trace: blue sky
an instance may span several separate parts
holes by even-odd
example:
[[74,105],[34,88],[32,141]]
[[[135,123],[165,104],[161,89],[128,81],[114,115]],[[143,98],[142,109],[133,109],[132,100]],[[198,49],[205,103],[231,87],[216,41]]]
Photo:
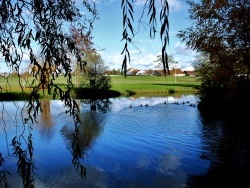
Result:
[[[123,28],[122,27],[122,19],[121,0],[93,0],[98,2],[96,4],[100,19],[95,21],[93,34],[95,47],[99,52],[106,65],[111,69],[121,69],[123,59],[123,55],[121,55],[124,45],[124,41],[121,41]],[[134,37],[133,42],[135,46],[131,45],[129,47],[131,57],[131,61],[127,68],[134,68],[146,70],[149,69],[154,69],[157,64],[154,62],[161,51],[161,43],[158,31],[155,38],[156,39],[150,39],[149,33],[149,29],[142,26],[139,27],[138,23],[145,0],[138,0],[134,5],[134,12],[136,13],[134,17],[134,29],[140,32]],[[170,9],[169,16],[169,44],[167,48],[168,54],[172,53],[180,68],[183,70],[193,70],[192,63],[195,54],[191,49],[187,49],[184,43],[179,42],[181,41],[175,36],[179,31],[189,27],[188,12],[188,6],[185,2],[185,0],[168,0]],[[8,72],[10,69],[4,66],[4,62],[0,62],[0,72]],[[160,0],[155,0],[157,5],[158,10],[160,10]],[[26,61],[30,58],[24,53],[23,61]],[[148,22],[148,17],[144,17],[144,21]],[[83,0],[76,0],[78,5]],[[160,24],[158,24],[159,28]]]
[[[97,4],[100,19],[95,22],[94,27],[93,40],[96,45],[97,50],[100,48],[105,50],[99,51],[106,65],[108,65],[110,69],[121,69],[123,58],[121,54],[125,42],[119,42],[122,38],[122,13],[120,4],[121,0],[99,0]],[[167,50],[168,54],[172,53],[180,68],[186,70],[192,70],[192,63],[195,53],[191,49],[187,49],[184,43],[181,43],[179,38],[175,35],[181,30],[186,28],[190,25],[188,18],[188,6],[185,2],[185,0],[168,0],[170,8],[169,17],[169,25],[170,23],[169,32],[169,44]],[[137,34],[133,40],[136,47],[132,46],[129,47],[131,56],[131,63],[127,66],[139,69],[154,69],[157,63],[154,62],[161,51],[161,43],[159,33],[156,33],[155,39],[150,39],[149,34],[149,30],[140,26],[139,34]],[[138,0],[134,7],[134,11],[136,13],[134,20],[134,29],[138,31],[138,22],[143,6],[143,2],[146,0]],[[157,3],[160,3],[160,0],[156,0]],[[146,21],[147,17],[143,19]]]

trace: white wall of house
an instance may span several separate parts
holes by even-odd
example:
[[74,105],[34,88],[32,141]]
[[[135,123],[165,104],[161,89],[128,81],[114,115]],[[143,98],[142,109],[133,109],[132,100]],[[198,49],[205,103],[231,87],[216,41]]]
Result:
[[135,74],[139,76],[140,75],[147,75],[146,71],[142,70],[141,70]]
[[173,74],[173,76],[179,76],[177,77],[185,76],[185,74]]

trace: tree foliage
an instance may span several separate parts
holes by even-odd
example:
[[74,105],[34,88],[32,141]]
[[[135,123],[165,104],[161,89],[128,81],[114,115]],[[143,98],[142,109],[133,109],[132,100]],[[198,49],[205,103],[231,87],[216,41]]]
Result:
[[[174,57],[172,53],[170,54],[169,54],[167,59],[168,63],[168,67],[171,69],[175,69],[177,64],[179,63],[174,59]],[[163,56],[159,55],[157,56],[157,60],[153,61],[157,63],[158,64],[154,67],[157,68],[161,69],[165,68],[163,66],[162,60],[162,57]]]
[[[249,85],[250,65],[250,27],[249,23],[250,19],[250,1],[246,0],[206,0],[198,1],[189,0],[187,1],[190,6],[189,12],[190,16],[189,17],[192,23],[191,26],[179,32],[178,36],[190,47],[206,56],[209,61],[201,64],[196,64],[196,67],[202,78],[202,88],[201,90],[202,94],[206,95],[212,91],[212,88],[220,90],[224,90],[224,95],[228,97],[241,93],[249,92],[245,84]],[[244,82],[240,77],[240,75],[245,76]]]
[[[28,1],[18,0],[20,1],[2,0],[0,6],[1,6],[0,17],[0,49],[1,55],[8,66],[19,73],[23,62],[24,55],[28,55],[29,61],[31,67],[36,67],[36,70],[33,76],[37,80],[38,86],[33,88],[29,101],[29,113],[37,114],[40,108],[38,94],[40,89],[47,89],[48,94],[51,94],[55,97],[59,96],[59,98],[65,101],[65,105],[67,105],[71,114],[74,114],[74,102],[71,98],[70,90],[73,86],[72,82],[71,71],[72,59],[66,54],[70,51],[80,63],[81,59],[81,52],[76,45],[74,40],[70,36],[67,30],[69,24],[75,23],[80,28],[88,28],[90,33],[92,29],[92,24],[98,15],[94,5],[91,4],[87,1],[83,1],[83,7],[91,14],[82,15],[76,6],[74,1],[68,0],[59,1],[49,0],[36,0]],[[54,80],[62,71],[67,78],[67,88],[65,92],[58,86],[54,84]],[[46,80],[48,71],[53,76],[48,80]],[[42,65],[38,62],[41,58],[45,59]],[[37,48],[40,49],[40,54],[35,53]],[[89,18],[86,16],[88,15],[92,16]]]
[[108,90],[111,86],[111,79],[109,75],[106,75],[108,68],[109,67],[105,66],[104,62],[99,54],[95,52],[92,52],[85,54],[84,61],[88,62],[88,63],[85,67],[84,73],[81,77],[81,87],[93,89],[97,89]]
[[[70,35],[75,44],[79,50],[80,52],[80,56],[81,60],[77,59],[74,58],[74,54],[68,52],[70,57],[73,57],[71,59],[73,60],[71,65],[73,74],[75,75],[75,83],[78,87],[79,85],[80,79],[84,72],[87,74],[86,68],[87,64],[91,63],[92,62],[87,62],[86,57],[90,55],[90,54],[94,54],[96,50],[95,50],[93,46],[94,44],[92,40],[94,38],[90,35],[92,34],[88,31],[82,30],[73,26],[71,26],[70,29]],[[85,27],[81,29],[86,29]]]

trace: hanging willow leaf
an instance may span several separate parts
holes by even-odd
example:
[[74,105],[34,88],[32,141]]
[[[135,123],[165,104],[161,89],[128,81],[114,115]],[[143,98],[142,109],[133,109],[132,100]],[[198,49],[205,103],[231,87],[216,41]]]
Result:
[[133,13],[132,12],[134,11],[128,10],[129,14],[133,21],[134,21]]
[[166,31],[166,26],[168,29],[168,20],[166,19],[164,19],[164,23],[162,24],[160,34],[161,38],[161,40],[163,36],[165,31]]
[[130,11],[134,12],[133,9],[133,8],[129,1],[127,1],[128,7],[129,5],[129,10],[132,10]]
[[124,1],[126,0],[122,0],[121,5],[122,8],[124,5]]
[[36,41],[40,38],[41,34],[40,31],[38,31],[36,32],[35,41]]
[[123,18],[123,27],[125,27],[127,18],[127,17],[126,13]]
[[[133,17],[134,12],[132,4],[128,1],[130,0],[125,0],[127,1],[122,1],[121,5],[123,12],[123,28],[124,28],[122,36],[123,36],[122,40],[126,40],[125,41],[124,47],[121,53],[122,54],[124,54],[124,57],[122,65],[122,69],[124,73],[124,74],[126,78],[127,66],[127,59],[130,63],[130,54],[128,48],[128,42],[131,43],[134,36],[134,30],[133,26],[131,22],[131,20],[134,21],[134,15]],[[132,35],[131,37],[129,36]]]
[[21,41],[22,43],[23,36],[20,34],[18,38],[18,44],[20,47]]
[[122,69],[124,73],[124,74],[126,78],[126,74],[127,62],[127,57],[125,54],[122,65]]
[[149,9],[148,12],[148,16],[150,14],[154,6],[154,2],[152,1],[150,1]]
[[134,30],[129,18],[128,19],[128,26],[132,34],[133,36],[134,34]]
[[126,51],[127,47],[127,42],[126,42],[122,52],[120,53],[122,54]]

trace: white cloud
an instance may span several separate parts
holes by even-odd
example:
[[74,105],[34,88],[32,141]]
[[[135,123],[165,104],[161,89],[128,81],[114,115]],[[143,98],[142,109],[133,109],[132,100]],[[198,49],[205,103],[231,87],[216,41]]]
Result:
[[136,5],[141,6],[145,4],[146,0],[136,0],[135,3]]
[[180,43],[182,42],[177,42],[176,44],[175,42],[174,49],[174,53],[179,54],[177,55],[182,55],[189,56],[194,54],[194,51],[186,46],[187,45]]
[[184,44],[178,41],[174,45],[173,53],[174,58],[178,63],[178,65],[177,66],[183,70],[194,70],[193,64],[194,58],[194,57],[196,54],[196,52],[189,48]]
[[182,10],[184,6],[182,2],[179,0],[168,0],[169,6],[170,11],[178,11]]
[[[130,64],[128,61],[127,68],[133,68],[145,70],[154,69],[157,64],[157,63],[153,62],[157,59],[157,57],[160,53],[160,52],[156,54],[150,53],[146,51],[142,50],[144,52],[139,53],[138,50],[131,50],[130,53],[130,57],[131,59]],[[176,43],[175,53],[173,53],[175,59],[178,63],[178,65],[177,66],[183,70],[194,70],[193,65],[193,60],[195,52],[189,49],[186,49],[185,45],[181,45],[180,43]],[[104,58],[105,63],[109,68],[110,69],[121,69],[124,56],[120,52],[116,52],[109,55],[102,54],[105,59]]]
[[[169,8],[170,11],[178,11],[182,10],[183,6],[184,7],[183,3],[179,0],[168,0]],[[138,0],[134,3],[139,6],[143,6],[145,4],[146,0]],[[156,0],[156,5],[161,5],[161,0]]]
[[105,0],[105,3],[108,4],[115,2],[115,0]]
[[105,57],[104,60],[105,64],[108,66],[109,66],[110,69],[121,69],[122,65],[123,57],[120,52],[116,52],[112,53],[112,54]]
[[179,65],[178,66],[180,69],[184,71],[185,70],[191,71],[194,70],[193,63],[193,61],[192,60],[188,60],[184,58],[179,58],[181,59],[177,60]]
[[145,55],[134,55],[131,59],[131,67],[133,67],[139,69],[155,69],[156,63],[153,62],[156,60],[156,55],[152,54],[147,54]]
[[[133,68],[146,70],[147,69],[154,69],[156,65],[157,64],[153,62],[156,60],[156,55],[149,53],[151,54],[143,53],[138,53],[139,52],[136,50],[130,51],[130,57],[131,59],[130,64],[128,61],[127,68]],[[119,52],[115,52],[110,55],[106,56],[106,57],[104,60],[106,65],[109,66],[110,69],[121,69],[124,56]]]

